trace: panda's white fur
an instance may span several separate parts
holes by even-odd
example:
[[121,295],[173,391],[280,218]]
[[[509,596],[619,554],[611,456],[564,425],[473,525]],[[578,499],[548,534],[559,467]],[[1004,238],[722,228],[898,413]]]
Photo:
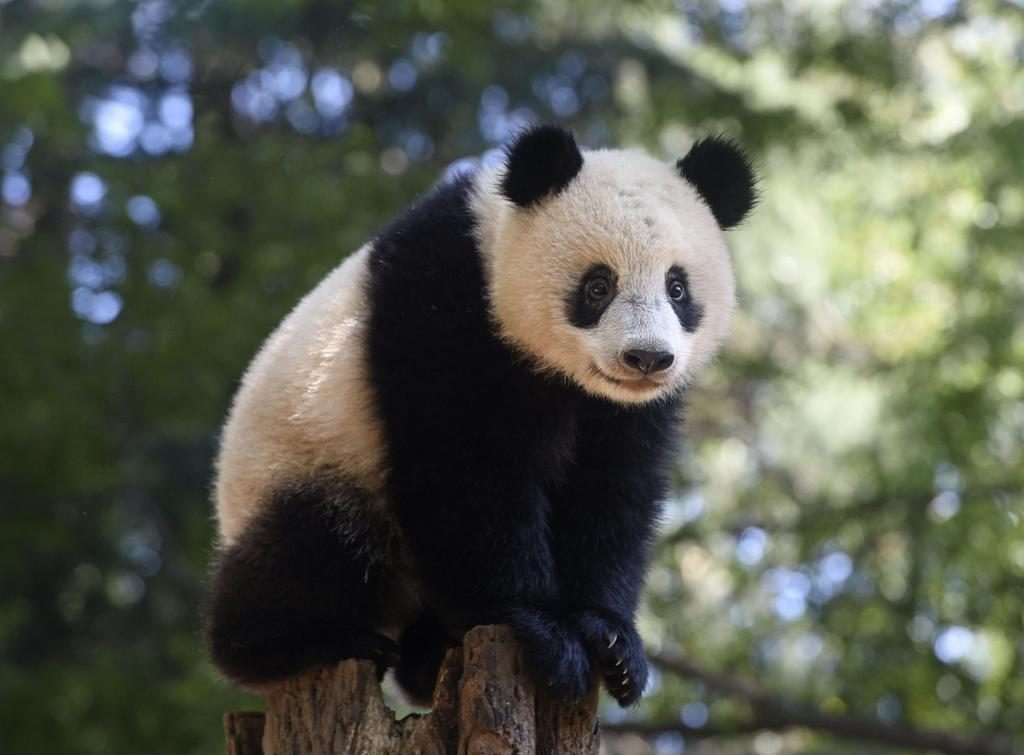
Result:
[[223,431],[216,484],[216,510],[222,544],[229,545],[236,540],[267,498],[267,493],[285,482],[323,470],[341,473],[370,493],[379,493],[383,482],[383,453],[379,422],[374,415],[371,386],[368,380],[365,345],[368,311],[366,299],[367,262],[371,251],[368,244],[347,258],[295,307],[264,345],[244,375]]
[[[734,307],[735,283],[722,231],[694,188],[680,177],[675,167],[635,150],[587,150],[581,172],[561,193],[528,212],[518,211],[499,191],[500,167],[479,172],[472,198],[481,253],[485,260],[493,317],[503,336],[548,369],[565,376],[588,391],[625,404],[651,401],[685,383],[714,356],[728,331]],[[271,489],[315,469],[339,472],[369,492],[379,493],[383,484],[384,452],[366,366],[365,338],[367,325],[366,282],[369,244],[346,259],[295,307],[264,345],[243,378],[223,432],[216,485],[216,509],[222,543],[229,544],[239,537]],[[619,272],[620,292],[595,329],[574,328],[565,313],[565,299],[583,271],[595,263],[609,264]],[[664,294],[664,271],[674,264],[686,269],[694,295],[705,310],[701,325],[693,334],[682,329]],[[659,344],[676,356],[673,366],[657,381],[637,380],[623,370],[618,357],[626,343]]]
[[[583,165],[576,177],[556,196],[525,212],[512,206],[499,192],[500,167],[480,175],[474,196],[481,250],[487,265],[492,312],[503,336],[549,369],[567,376],[586,390],[622,403],[642,403],[664,395],[687,381],[714,356],[728,332],[735,304],[735,282],[723,233],[706,204],[675,167],[635,150],[585,151]],[[594,329],[582,329],[570,324],[564,301],[585,270],[596,264],[607,264],[619,273],[619,293]],[[673,264],[687,271],[693,294],[705,312],[700,326],[693,334],[682,329],[665,294],[665,273]],[[675,355],[673,366],[655,381],[640,380],[623,369],[619,358],[627,343],[656,347]]]

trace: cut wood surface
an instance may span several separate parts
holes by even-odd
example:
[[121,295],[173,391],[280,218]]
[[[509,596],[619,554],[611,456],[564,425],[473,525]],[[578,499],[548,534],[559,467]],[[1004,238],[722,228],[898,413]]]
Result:
[[314,670],[272,688],[267,695],[266,713],[230,713],[225,716],[228,755],[383,755],[390,753],[417,755],[598,755],[597,688],[584,700],[574,704],[559,702],[537,688],[523,667],[520,649],[508,627],[483,625],[468,632],[461,647],[449,651],[440,673],[430,713],[410,715],[398,721],[384,701],[372,662],[346,660],[334,667]]

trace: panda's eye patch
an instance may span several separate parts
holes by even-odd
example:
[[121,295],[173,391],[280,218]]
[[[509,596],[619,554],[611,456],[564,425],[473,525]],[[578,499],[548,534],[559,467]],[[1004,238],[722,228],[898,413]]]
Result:
[[678,266],[674,266],[667,272],[665,284],[669,298],[682,327],[689,332],[694,332],[699,325],[703,316],[703,308],[691,294],[687,273]]
[[573,291],[569,294],[567,303],[568,319],[575,326],[581,328],[590,328],[596,326],[602,315],[615,297],[617,279],[613,270],[605,265],[595,265],[586,271]]

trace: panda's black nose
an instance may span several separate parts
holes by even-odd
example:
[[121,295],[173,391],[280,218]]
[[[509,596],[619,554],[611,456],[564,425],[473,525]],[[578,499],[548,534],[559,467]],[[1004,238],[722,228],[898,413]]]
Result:
[[622,362],[630,368],[646,375],[663,371],[669,368],[674,363],[674,355],[666,351],[655,351],[639,349],[630,349],[622,353]]

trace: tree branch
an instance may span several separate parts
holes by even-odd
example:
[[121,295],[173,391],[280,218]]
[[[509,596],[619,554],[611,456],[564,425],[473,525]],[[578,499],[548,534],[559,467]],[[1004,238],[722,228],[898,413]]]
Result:
[[604,731],[652,736],[661,733],[676,733],[700,738],[746,734],[761,730],[801,727],[817,730],[844,739],[918,750],[931,750],[953,755],[1024,755],[1024,750],[1009,734],[1002,732],[967,733],[902,725],[888,725],[872,718],[855,715],[826,713],[799,704],[782,696],[769,693],[748,680],[705,668],[679,655],[662,653],[651,656],[651,660],[666,672],[682,677],[700,680],[709,688],[747,701],[755,711],[754,720],[731,727],[691,727],[674,722],[662,725],[646,723],[605,726]]

